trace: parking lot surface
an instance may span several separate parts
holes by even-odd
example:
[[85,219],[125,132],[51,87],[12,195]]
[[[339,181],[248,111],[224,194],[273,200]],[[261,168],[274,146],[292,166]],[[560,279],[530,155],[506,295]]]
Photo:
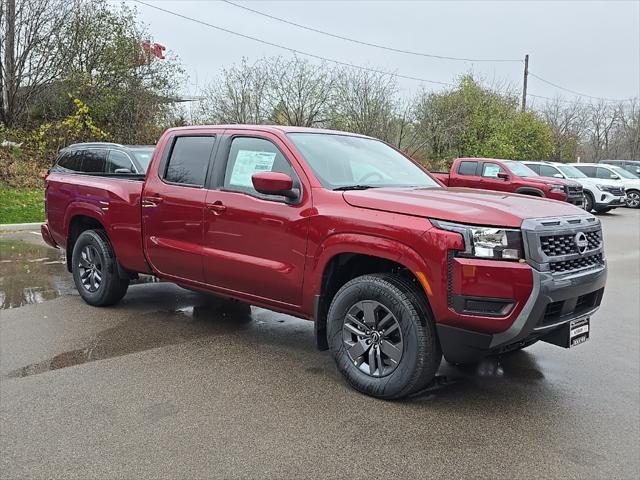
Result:
[[639,478],[640,469],[640,210],[619,209],[602,216],[609,276],[602,308],[592,319],[591,340],[569,351],[542,342],[518,353],[490,359],[475,367],[457,368],[442,362],[439,387],[403,401],[387,402],[366,397],[348,388],[335,368],[329,353],[315,350],[312,323],[235,302],[221,300],[148,279],[130,287],[127,297],[115,307],[99,309],[86,305],[77,294],[58,251],[46,247],[34,232],[0,234],[0,467],[3,478],[580,478]]

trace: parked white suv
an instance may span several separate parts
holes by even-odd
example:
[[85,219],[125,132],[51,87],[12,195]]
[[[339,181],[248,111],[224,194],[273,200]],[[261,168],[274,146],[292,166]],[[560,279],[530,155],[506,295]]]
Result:
[[573,165],[587,176],[594,179],[612,181],[625,190],[626,196],[626,205],[631,208],[640,208],[640,178],[622,168],[612,165],[600,163],[574,163]]
[[554,178],[561,178],[576,181],[582,185],[585,198],[585,210],[600,213],[607,212],[619,206],[625,206],[625,197],[624,192],[615,181],[607,180],[593,179],[588,177],[578,169],[571,165],[559,163],[524,161],[523,163],[540,175],[545,177]]

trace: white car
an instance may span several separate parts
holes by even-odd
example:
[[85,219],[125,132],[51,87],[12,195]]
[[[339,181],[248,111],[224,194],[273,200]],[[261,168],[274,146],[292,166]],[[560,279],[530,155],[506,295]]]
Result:
[[540,175],[545,177],[554,178],[559,178],[576,181],[582,185],[585,198],[585,210],[600,213],[607,212],[617,207],[625,205],[625,199],[624,190],[621,189],[617,182],[610,180],[593,179],[588,177],[574,166],[560,163],[524,161],[523,163]]
[[631,208],[640,208],[640,178],[622,168],[612,165],[600,163],[575,163],[570,165],[572,165],[581,171],[586,175],[591,178],[602,180],[614,181],[616,184],[625,189],[626,197],[626,205]]

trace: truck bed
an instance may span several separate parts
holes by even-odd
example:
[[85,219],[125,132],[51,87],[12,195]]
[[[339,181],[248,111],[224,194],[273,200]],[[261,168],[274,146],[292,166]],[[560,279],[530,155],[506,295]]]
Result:
[[97,218],[107,231],[120,264],[126,269],[137,272],[144,272],[148,270],[143,255],[140,200],[143,187],[144,175],[101,175],[74,174],[54,171],[49,174],[46,183],[46,206],[49,227],[53,238],[60,247],[64,248],[74,221],[79,222],[88,217]]

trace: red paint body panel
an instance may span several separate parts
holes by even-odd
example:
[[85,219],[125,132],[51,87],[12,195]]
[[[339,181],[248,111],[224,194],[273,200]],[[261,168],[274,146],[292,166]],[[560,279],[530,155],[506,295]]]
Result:
[[[431,174],[445,185],[451,187],[462,187],[497,191],[501,192],[514,193],[520,189],[525,188],[534,190],[546,198],[562,201],[567,201],[567,195],[562,192],[551,191],[550,186],[555,184],[558,185],[577,185],[576,182],[561,179],[542,177],[522,177],[514,174],[512,170],[502,160],[485,158],[459,158],[454,160],[449,173],[441,172],[435,172]],[[505,171],[509,173],[509,180],[479,176],[461,175],[457,172],[461,161],[468,161],[487,162],[497,164]]]
[[[77,215],[89,216],[104,225],[122,267],[135,272],[148,272],[149,265],[157,276],[185,285],[233,297],[305,318],[313,318],[315,297],[320,293],[325,268],[336,255],[351,253],[381,257],[401,264],[420,278],[437,322],[489,333],[502,331],[513,322],[532,290],[532,274],[529,266],[521,263],[455,258],[453,265],[453,290],[459,294],[514,299],[517,305],[505,319],[458,314],[448,307],[449,252],[465,248],[460,234],[435,228],[428,218],[462,223],[518,228],[526,218],[578,214],[581,210],[569,204],[512,194],[456,188],[395,189],[385,188],[343,192],[324,189],[302,156],[285,134],[305,129],[232,125],[213,127],[193,127],[169,130],[159,141],[150,164],[145,182],[85,175],[50,174],[47,179],[48,222],[46,232],[57,245],[65,246],[71,220]],[[160,178],[159,170],[172,138],[177,134],[215,135],[221,138],[230,135],[258,136],[274,143],[288,159],[300,180],[301,196],[297,202],[276,201],[220,188],[188,187],[167,183]]]

